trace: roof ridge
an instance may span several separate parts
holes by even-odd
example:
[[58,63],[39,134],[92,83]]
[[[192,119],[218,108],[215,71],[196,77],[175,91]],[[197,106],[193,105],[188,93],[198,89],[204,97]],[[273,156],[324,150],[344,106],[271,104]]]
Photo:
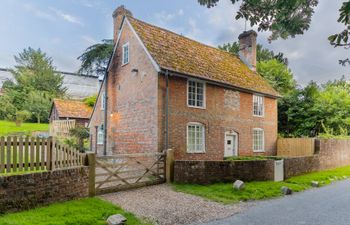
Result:
[[237,55],[234,55],[229,52],[226,51],[218,48],[218,47],[211,46],[209,45],[198,41],[185,36],[177,33],[173,31],[157,26],[144,21],[131,16],[127,16],[125,17],[130,18],[142,23],[147,24],[145,25],[151,26],[157,29],[163,30],[163,31],[172,33],[173,34],[182,38],[185,38],[191,41],[204,46],[214,49],[218,51],[223,52],[230,55],[231,56],[237,58],[241,60]]

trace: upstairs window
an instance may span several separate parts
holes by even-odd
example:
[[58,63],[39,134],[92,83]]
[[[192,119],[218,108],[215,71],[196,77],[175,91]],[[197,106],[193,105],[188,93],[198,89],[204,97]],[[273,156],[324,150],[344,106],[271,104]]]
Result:
[[105,94],[104,91],[101,97],[101,110],[105,110],[105,106],[106,102],[105,99],[106,101],[105,96]]
[[205,151],[205,126],[199,123],[189,123],[187,126],[187,152],[190,153],[204,153]]
[[102,124],[100,127],[99,125],[97,136],[97,144],[101,145],[102,143],[103,145],[104,139],[104,128]]
[[122,64],[125,65],[129,63],[129,43],[127,43],[123,45],[122,50],[123,50],[122,57]]
[[253,96],[253,115],[256,116],[260,116],[260,117],[264,116],[264,98],[262,96],[254,95]]
[[264,152],[264,130],[260,128],[254,128],[253,131],[253,152]]
[[188,80],[188,88],[187,92],[188,100],[188,106],[192,107],[201,108],[205,108],[205,83],[203,82],[198,81]]

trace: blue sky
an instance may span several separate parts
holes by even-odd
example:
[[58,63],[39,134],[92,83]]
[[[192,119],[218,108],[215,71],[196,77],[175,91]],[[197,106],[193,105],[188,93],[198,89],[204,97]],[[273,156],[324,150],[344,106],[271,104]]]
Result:
[[[149,0],[145,1],[135,0],[16,0],[2,0],[0,10],[0,67],[10,67],[15,64],[13,56],[27,47],[40,48],[52,57],[58,70],[73,72],[78,70],[80,63],[76,58],[89,46],[98,42],[103,39],[112,38],[112,13],[116,7],[122,4],[132,11],[135,17],[145,21],[171,30],[210,45],[215,46],[228,42],[236,41],[238,36],[244,29],[244,21],[234,21],[234,13],[239,5],[233,6],[229,0],[222,0],[217,7],[210,9],[199,5],[196,0]],[[312,80],[323,82],[330,79],[340,78],[343,74],[350,79],[350,67],[343,67],[337,64],[339,59],[348,57],[350,50],[339,48],[334,49],[327,43],[327,36],[343,29],[336,21],[342,0],[333,1],[321,1],[316,10],[310,30],[303,35],[292,39],[275,41],[271,44],[267,43],[268,33],[258,33],[258,42],[277,52],[282,51],[289,59],[291,68],[296,78],[300,83],[304,84]]]

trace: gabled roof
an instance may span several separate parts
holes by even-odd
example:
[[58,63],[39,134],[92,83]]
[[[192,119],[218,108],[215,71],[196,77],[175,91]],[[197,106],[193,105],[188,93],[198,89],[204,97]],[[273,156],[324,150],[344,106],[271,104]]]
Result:
[[53,103],[53,107],[55,107],[57,111],[58,115],[58,117],[77,118],[89,119],[91,115],[92,111],[92,107],[87,106],[86,104],[80,101],[74,100],[73,100],[54,99]]
[[227,85],[251,91],[265,94],[277,97],[279,96],[278,92],[274,90],[272,86],[257,73],[251,70],[236,56],[221,50],[198,42],[172,32],[149,24],[131,17],[126,17],[152,57],[161,68],[187,75],[217,82]]

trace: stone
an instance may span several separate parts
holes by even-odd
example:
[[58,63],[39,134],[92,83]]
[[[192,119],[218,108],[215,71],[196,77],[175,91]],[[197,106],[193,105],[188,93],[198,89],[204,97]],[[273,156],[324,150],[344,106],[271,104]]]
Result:
[[321,184],[317,181],[311,181],[311,186],[314,187],[319,187],[320,185]]
[[107,222],[108,225],[123,225],[125,224],[127,220],[123,215],[119,214],[114,214],[116,215],[112,215],[108,217]]
[[281,189],[281,193],[284,195],[291,195],[292,194],[292,190],[289,188],[285,186],[282,186]]
[[233,188],[236,190],[240,190],[238,191],[243,190],[245,189],[245,183],[244,182],[240,180],[236,180],[233,184]]

